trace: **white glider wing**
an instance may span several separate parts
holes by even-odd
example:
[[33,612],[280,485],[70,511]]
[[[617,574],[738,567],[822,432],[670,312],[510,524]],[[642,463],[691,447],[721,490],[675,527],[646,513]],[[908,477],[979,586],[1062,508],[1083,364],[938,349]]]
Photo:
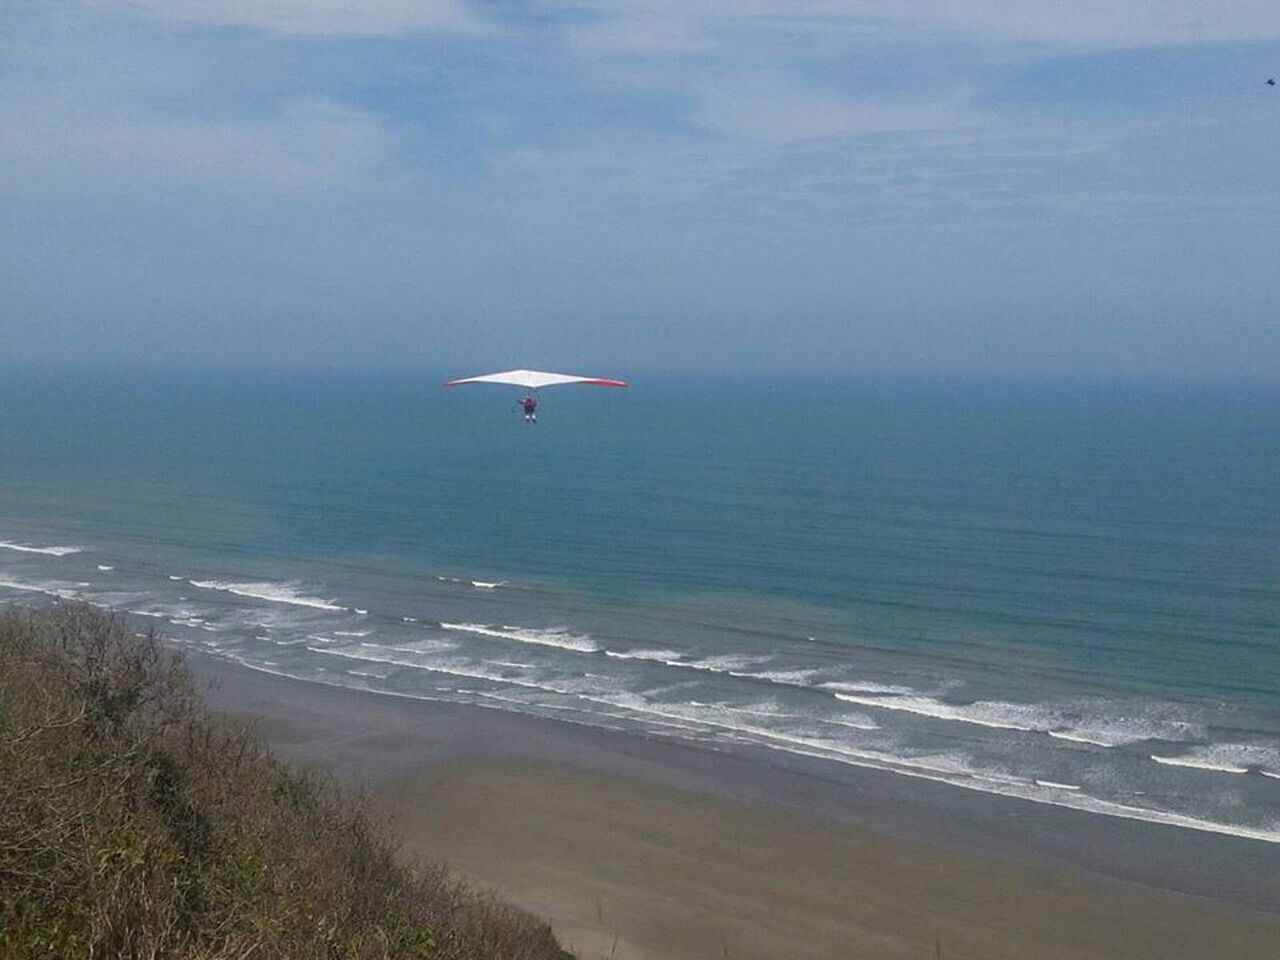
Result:
[[616,387],[626,387],[628,383],[620,380],[570,375],[550,372],[521,369],[447,381],[444,386],[452,386],[479,383],[491,383],[513,385],[528,389],[567,384],[583,384]]

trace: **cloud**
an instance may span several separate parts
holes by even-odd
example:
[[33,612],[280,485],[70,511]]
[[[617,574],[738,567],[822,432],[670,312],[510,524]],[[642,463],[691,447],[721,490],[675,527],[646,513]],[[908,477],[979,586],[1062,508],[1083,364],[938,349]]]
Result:
[[[22,4],[0,11],[7,83],[0,85],[1,309],[37,317],[25,348],[37,355],[45,327],[86,353],[131,354],[130,338],[101,334],[103,325],[128,322],[162,354],[187,351],[172,318],[207,317],[211,356],[333,358],[397,358],[408,343],[467,343],[476,329],[496,344],[533,330],[634,348],[638,356],[720,357],[730,342],[736,363],[763,363],[784,347],[795,362],[863,363],[862,348],[842,348],[857,317],[886,317],[919,343],[921,363],[950,364],[966,316],[1045,332],[1055,316],[1153,317],[1232,305],[1241,321],[1223,342],[1274,370],[1274,333],[1249,332],[1278,297],[1267,237],[1280,201],[1274,174],[1280,103],[1260,82],[1280,3],[1076,3],[916,0],[555,0],[340,3],[230,0],[78,0],[73,4]],[[227,336],[235,317],[260,318],[258,346]],[[672,331],[662,345],[648,343],[649,319]],[[1166,366],[1198,363],[1191,340]]]
[[961,94],[947,100],[917,101],[839,97],[807,90],[780,80],[759,79],[746,82],[738,81],[713,85],[700,96],[698,116],[706,126],[725,134],[777,143],[872,133],[949,130],[976,122],[976,118]]
[[271,117],[255,122],[169,122],[154,120],[144,124],[91,128],[83,133],[83,142],[119,162],[147,167],[159,174],[176,174],[186,180],[248,180],[279,185],[327,185],[370,174],[387,155],[387,135],[381,120],[372,114],[325,98],[286,101]]
[[29,171],[28,180],[87,178],[99,183],[205,186],[219,184],[259,184],[277,188],[353,185],[377,176],[388,158],[390,138],[383,120],[374,114],[326,98],[302,98],[288,101],[261,117],[220,120],[174,117],[154,113],[112,118],[89,112],[71,110],[53,102],[22,112],[0,110],[12,123],[13,136],[0,138],[0,151]]
[[[908,4],[876,0],[858,5],[873,16],[902,23],[959,30],[988,37],[1108,48],[1234,42],[1256,42],[1280,37],[1280,6],[1270,0],[1167,0],[1137,3],[1114,0],[1076,0],[1070,4],[1053,0],[921,0]],[[822,4],[839,9],[840,4]]]
[[652,16],[626,16],[607,19],[584,25],[571,26],[565,32],[570,45],[583,52],[598,55],[623,54],[656,55],[679,55],[703,52],[711,48],[712,43],[689,22],[678,16],[666,17]]
[[199,24],[256,28],[288,34],[373,36],[415,31],[485,32],[490,27],[461,0],[92,0],[96,5],[138,10],[159,18]]
[[[816,34],[850,30],[881,41],[888,36],[942,42],[959,38],[982,42],[1001,41],[1102,49],[1280,40],[1280,5],[1271,0],[1159,0],[1155,2],[1123,2],[1119,0],[968,0],[685,0],[544,0],[543,5],[550,9],[579,11],[607,23],[642,23],[659,36],[661,22],[678,23],[687,43],[695,45],[718,33],[785,29]],[[651,52],[664,52],[658,45]]]

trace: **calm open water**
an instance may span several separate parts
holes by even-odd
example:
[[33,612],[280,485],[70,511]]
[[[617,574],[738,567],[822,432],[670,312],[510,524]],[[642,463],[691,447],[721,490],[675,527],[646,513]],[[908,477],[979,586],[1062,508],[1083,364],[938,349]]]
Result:
[[275,673],[395,694],[467,702],[694,741],[725,750],[744,743],[1045,802],[1280,842],[1280,388],[1102,384],[800,383],[785,378],[637,381],[626,391],[574,386],[544,391],[539,425],[527,427],[513,409],[514,387],[440,388],[438,376],[25,371],[0,381],[0,603],[79,598],[157,625],[178,643]]

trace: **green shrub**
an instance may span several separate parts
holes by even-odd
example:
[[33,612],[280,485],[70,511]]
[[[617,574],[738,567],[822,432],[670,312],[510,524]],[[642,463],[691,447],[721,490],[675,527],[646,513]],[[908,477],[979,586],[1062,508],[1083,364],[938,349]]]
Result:
[[58,607],[47,611],[0,611],[0,958],[76,958],[218,960],[257,958],[436,958],[448,960],[573,960],[557,944],[545,924],[452,878],[440,868],[411,869],[396,858],[392,841],[360,800],[346,796],[327,779],[289,766],[272,756],[247,729],[207,712],[178,658],[166,650],[154,632],[135,636],[123,622],[87,607]]

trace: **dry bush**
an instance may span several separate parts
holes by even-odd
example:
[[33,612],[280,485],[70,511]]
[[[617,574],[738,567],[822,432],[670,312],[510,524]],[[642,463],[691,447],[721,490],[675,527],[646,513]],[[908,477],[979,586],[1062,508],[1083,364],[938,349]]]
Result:
[[557,944],[545,924],[449,877],[442,869],[411,870],[395,858],[393,844],[362,802],[343,795],[330,781],[276,760],[248,730],[206,712],[178,658],[165,650],[154,633],[132,635],[124,623],[85,606],[0,613],[0,958],[113,958],[208,960],[263,958],[437,958],[445,960],[572,960]]

